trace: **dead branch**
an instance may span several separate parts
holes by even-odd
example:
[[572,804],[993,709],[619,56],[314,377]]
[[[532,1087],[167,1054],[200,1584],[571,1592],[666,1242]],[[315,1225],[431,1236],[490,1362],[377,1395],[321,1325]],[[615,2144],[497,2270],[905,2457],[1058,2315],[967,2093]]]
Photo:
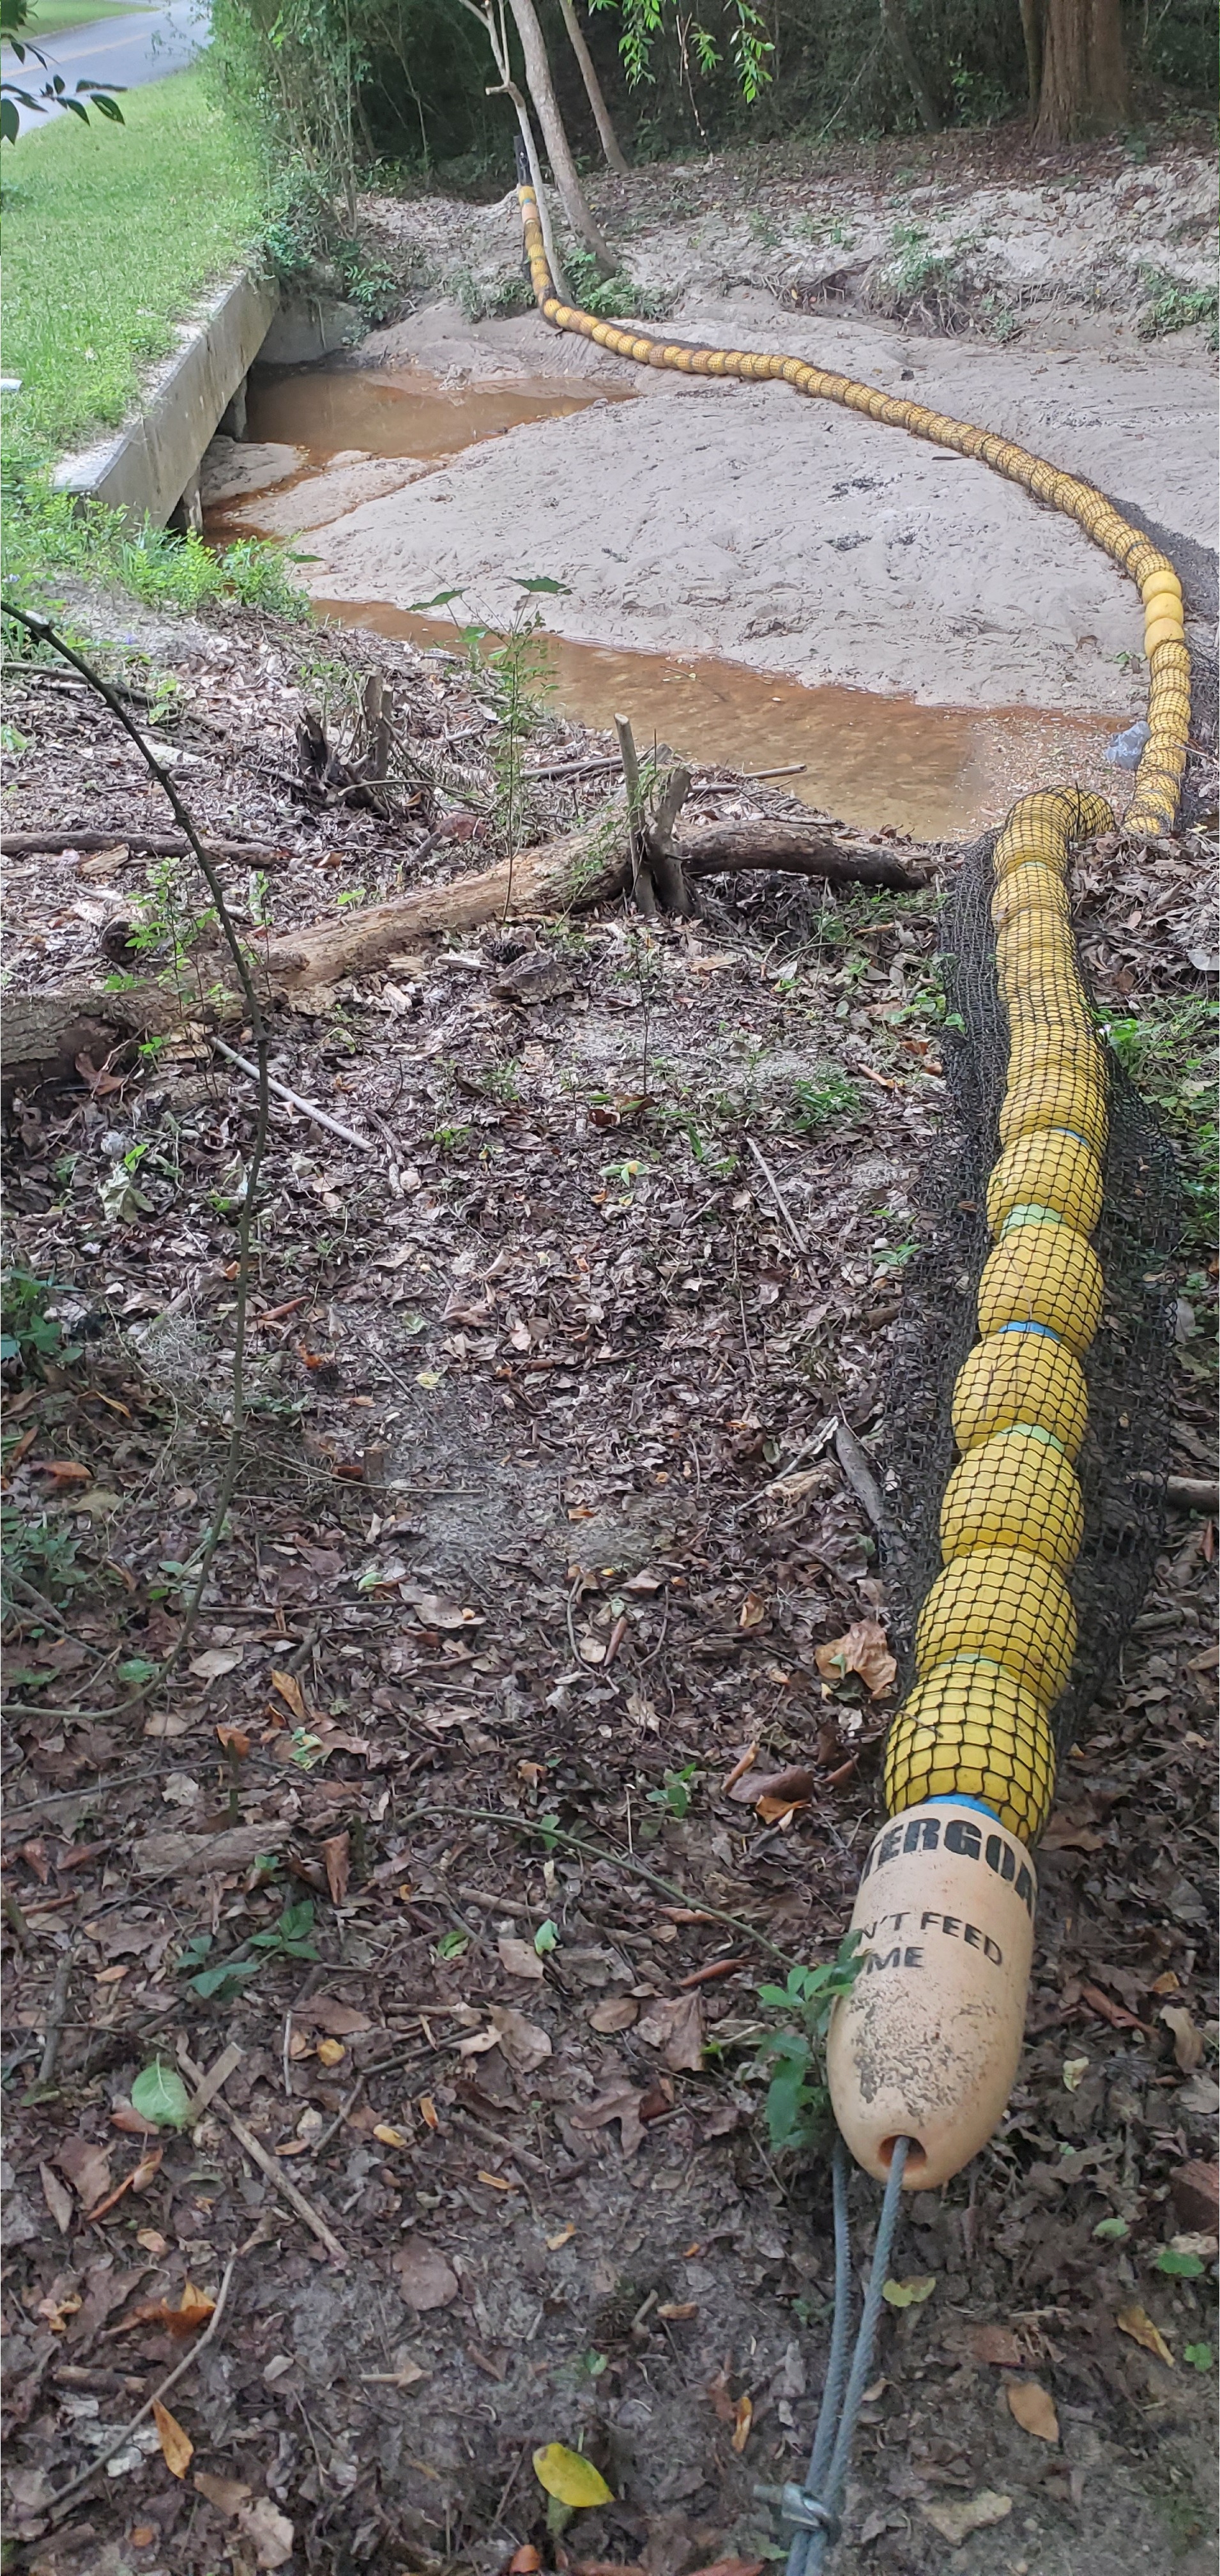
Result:
[[823,826],[782,819],[767,818],[707,825],[689,834],[678,847],[687,876],[697,877],[758,867],[822,878],[830,885],[858,884],[902,891],[921,891],[929,881],[927,871],[910,867],[874,844],[833,839]]
[[691,786],[690,771],[680,765],[669,773],[655,816],[645,835],[650,855],[653,881],[664,909],[672,915],[689,918],[695,910],[684,879],[681,861],[675,850],[674,833],[678,815]]
[[[133,856],[172,857],[186,855],[191,845],[184,836],[117,827],[109,831],[82,828],[75,831],[37,830],[4,833],[3,854],[10,858],[78,851],[87,854],[125,846]],[[267,861],[285,855],[283,844],[226,840],[201,836],[201,846],[209,857],[241,862]]]

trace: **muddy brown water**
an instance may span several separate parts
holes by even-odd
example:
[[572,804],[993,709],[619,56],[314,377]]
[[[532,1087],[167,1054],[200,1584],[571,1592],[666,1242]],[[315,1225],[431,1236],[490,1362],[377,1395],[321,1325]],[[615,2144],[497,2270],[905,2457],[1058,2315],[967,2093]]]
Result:
[[[919,705],[914,699],[834,686],[808,688],[788,677],[719,658],[629,651],[552,637],[553,708],[595,730],[609,728],[616,711],[630,715],[641,748],[660,741],[682,757],[750,772],[801,766],[781,783],[803,801],[865,828],[896,826],[922,837],[958,836],[999,821],[1015,797],[1035,785],[1077,784],[1120,799],[1127,781],[1101,757],[1116,724],[1111,716],[1019,707],[984,710]],[[249,436],[303,446],[310,460],[302,482],[343,452],[439,459],[512,428],[578,411],[591,401],[635,399],[631,394],[578,389],[563,380],[514,376],[452,389],[420,370],[349,369],[298,369],[256,379],[251,390]],[[345,624],[408,638],[423,647],[459,649],[453,627],[381,601],[318,601],[319,613]],[[241,512],[245,530],[256,524],[257,501]]]

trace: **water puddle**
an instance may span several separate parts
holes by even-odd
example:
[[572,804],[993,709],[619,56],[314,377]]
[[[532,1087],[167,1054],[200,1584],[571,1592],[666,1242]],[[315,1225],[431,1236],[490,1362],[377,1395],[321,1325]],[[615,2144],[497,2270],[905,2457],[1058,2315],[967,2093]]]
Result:
[[[1127,782],[1101,758],[1115,719],[1018,707],[982,711],[921,705],[911,699],[834,686],[810,689],[789,678],[719,659],[624,651],[552,638],[553,707],[572,721],[606,730],[617,711],[630,715],[641,749],[658,740],[686,759],[753,772],[800,766],[782,784],[805,802],[867,829],[891,825],[926,838],[961,836],[999,821],[1015,797],[1035,785],[1078,784],[1111,796]],[[313,481],[337,455],[437,459],[518,426],[575,412],[592,402],[635,398],[554,378],[510,376],[452,389],[422,369],[323,368],[257,372],[250,387],[249,438],[304,448],[308,464],[277,495]],[[376,601],[320,601],[321,615],[434,648],[456,646],[452,626]],[[208,524],[216,543],[259,526],[259,502],[247,499],[236,523],[221,510]]]
[[[611,726],[615,712],[629,715],[641,750],[657,741],[693,761],[755,772],[800,763],[803,769],[776,782],[808,804],[865,828],[896,826],[920,837],[956,836],[1000,821],[1012,801],[1032,785],[1079,784],[1113,796],[1117,773],[1100,762],[1114,719],[1023,709],[976,711],[924,707],[911,700],[838,687],[813,689],[730,661],[680,658],[584,645],[552,637],[553,707],[570,719],[600,730]],[[378,602],[319,601],[321,615],[430,647],[456,648],[452,626]]]
[[633,400],[631,392],[584,387],[564,378],[507,376],[451,389],[423,369],[256,369],[249,388],[247,436],[251,441],[285,442],[305,448],[312,470],[323,466],[337,454],[356,450],[379,457],[440,458],[524,424],[574,413],[597,401]]

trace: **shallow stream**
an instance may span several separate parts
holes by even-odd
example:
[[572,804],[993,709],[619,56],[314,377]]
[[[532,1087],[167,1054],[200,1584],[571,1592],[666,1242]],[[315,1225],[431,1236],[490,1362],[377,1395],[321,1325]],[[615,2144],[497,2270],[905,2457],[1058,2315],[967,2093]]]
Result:
[[[1037,783],[1072,780],[1112,795],[1124,781],[1102,758],[1114,717],[1023,707],[980,709],[928,706],[907,697],[844,687],[807,688],[786,675],[715,657],[644,653],[554,636],[554,707],[573,721],[605,730],[618,712],[630,715],[641,749],[662,741],[680,756],[751,772],[791,770],[782,783],[804,802],[866,828],[899,827],[921,837],[958,836],[1000,820],[1014,797]],[[305,467],[269,492],[212,515],[208,530],[217,540],[275,525],[274,500],[324,478],[333,459],[402,457],[435,462],[530,423],[575,412],[590,402],[634,398],[566,380],[508,375],[454,387],[416,368],[388,370],[324,367],[257,373],[251,385],[249,439],[290,443],[305,451]],[[324,599],[319,610],[341,622],[460,650],[452,624],[380,601]],[[313,524],[324,525],[329,513],[318,507]]]

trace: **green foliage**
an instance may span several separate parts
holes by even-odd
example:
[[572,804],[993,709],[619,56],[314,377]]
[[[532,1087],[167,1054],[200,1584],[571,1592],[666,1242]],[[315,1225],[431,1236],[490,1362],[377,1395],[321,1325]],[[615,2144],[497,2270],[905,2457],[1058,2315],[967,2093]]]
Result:
[[131,2099],[133,2109],[154,2125],[182,2130],[188,2125],[190,2098],[180,2075],[158,2058],[138,2076],[132,2086]]
[[1187,1247],[1212,1258],[1218,1221],[1217,1184],[1220,1137],[1216,1108],[1216,1005],[1203,997],[1178,1000],[1150,996],[1139,1016],[1104,1020],[1101,1027],[1127,1073],[1160,1114],[1173,1139],[1186,1206]]
[[1204,2375],[1212,2369],[1214,2361],[1214,2353],[1212,2345],[1206,2342],[1194,2342],[1183,2347],[1183,2360]]
[[18,606],[54,612],[56,577],[70,575],[118,586],[146,604],[191,613],[208,604],[230,599],[284,618],[303,619],[312,614],[307,596],[293,581],[288,567],[299,558],[275,544],[248,538],[217,554],[194,531],[180,532],[154,526],[149,519],[134,530],[125,513],[92,501],[78,508],[70,494],[53,489],[48,465],[16,440],[7,446],[4,461],[5,592]]
[[[76,1541],[53,1520],[36,1513],[28,1517],[17,1506],[6,1502],[0,1509],[0,1557],[3,1567],[3,1604],[5,1615],[9,1614],[8,1590],[14,1580],[34,1588],[56,1607],[67,1604],[76,1588],[89,1579],[88,1570],[79,1564]],[[17,1676],[9,1671],[7,1679],[14,1682]]]
[[1140,317],[1138,327],[1141,338],[1155,338],[1169,335],[1193,325],[1205,325],[1208,347],[1215,349],[1220,343],[1220,297],[1215,286],[1190,289],[1160,271],[1145,268],[1141,280],[1149,300]]
[[784,1987],[768,1984],[759,1987],[759,1999],[767,2008],[792,2014],[795,2022],[768,2034],[760,2041],[757,2063],[771,2069],[766,2104],[769,2137],[773,2148],[807,2148],[815,2142],[830,2105],[824,2079],[824,2044],[835,2000],[850,1992],[863,1962],[858,1954],[859,1932],[852,1931],[844,1938],[834,1959],[814,1968],[792,1966]]
[[518,271],[494,280],[481,279],[467,266],[460,266],[446,277],[445,286],[468,321],[474,323],[487,318],[505,318],[531,310],[535,301],[528,279]]
[[689,1762],[677,1770],[666,1770],[661,1788],[647,1793],[648,1803],[665,1810],[674,1821],[683,1821],[689,1813],[694,1788],[702,1776],[697,1763]]
[[263,255],[277,280],[288,285],[298,281],[331,287],[357,306],[372,326],[388,321],[402,299],[399,281],[381,258],[370,254],[357,236],[344,228],[331,193],[318,171],[297,160],[274,186],[262,238]]
[[1155,2260],[1154,2268],[1162,2274],[1170,2277],[1192,2280],[1203,2276],[1206,2266],[1201,2257],[1195,2253],[1177,2251],[1172,2247],[1161,2248]]
[[856,1117],[861,1109],[858,1084],[832,1068],[823,1068],[811,1077],[799,1079],[793,1083],[790,1123],[802,1132],[815,1132],[834,1121]]
[[313,1939],[314,1907],[308,1900],[286,1906],[275,1924],[266,1931],[252,1935],[235,1952],[212,1966],[202,1966],[214,1947],[211,1933],[195,1935],[179,1952],[176,1964],[178,1973],[187,1973],[190,1991],[206,2000],[231,2003],[262,1968],[289,1958],[316,1960],[319,1952]]
[[78,1347],[65,1347],[61,1324],[45,1312],[48,1298],[55,1292],[56,1283],[16,1269],[6,1272],[0,1282],[0,1361],[17,1364],[23,1373],[42,1375],[41,1363],[47,1359],[66,1361],[80,1356]]
[[672,308],[672,296],[637,285],[624,270],[602,280],[594,255],[581,246],[565,244],[561,253],[576,305],[600,319],[627,317],[640,320],[664,318]]
[[[63,109],[88,126],[91,105],[107,120],[122,125],[124,118],[112,92],[114,84],[102,85],[89,78],[80,79],[72,90],[54,69],[35,91],[7,78],[0,81],[0,141],[15,145],[20,131],[20,109],[44,115],[52,105]],[[32,0],[0,0],[0,33],[18,63],[24,66],[28,56],[42,70],[49,68],[28,27]],[[33,34],[48,34],[46,27],[35,27]]]

